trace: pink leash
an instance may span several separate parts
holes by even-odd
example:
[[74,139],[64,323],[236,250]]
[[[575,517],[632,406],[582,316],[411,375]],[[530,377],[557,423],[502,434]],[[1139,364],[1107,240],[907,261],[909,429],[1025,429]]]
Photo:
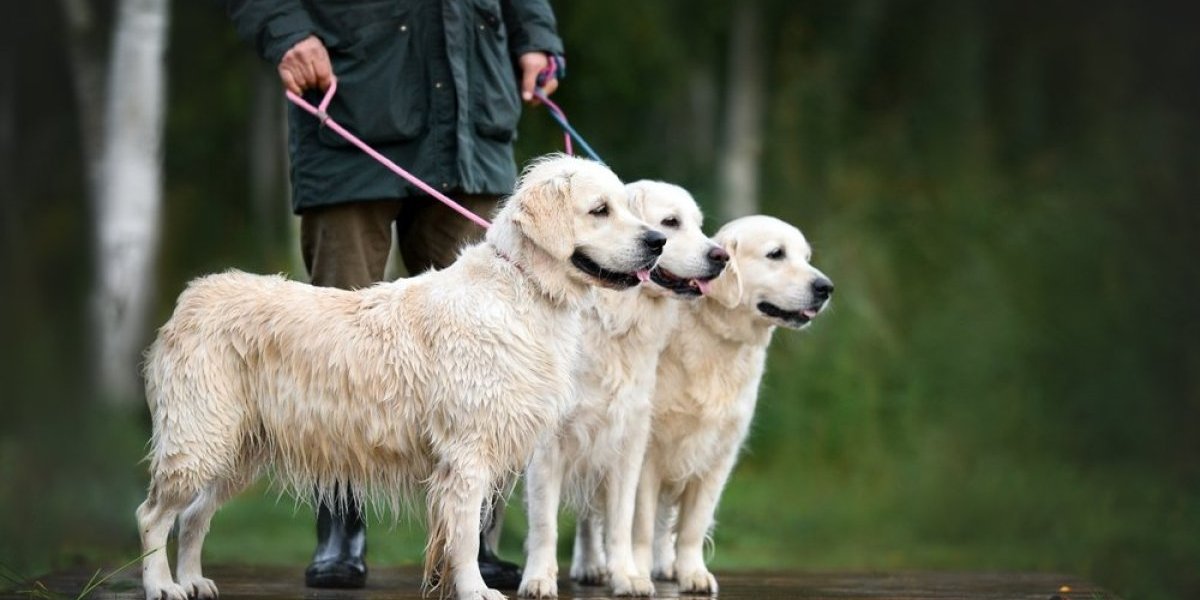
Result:
[[371,147],[330,118],[326,111],[337,89],[337,78],[334,78],[319,105],[315,107],[299,96],[290,91],[285,92],[288,100],[318,118],[323,126],[327,127],[390,170],[484,229],[490,228],[491,223],[467,209],[410,173]]

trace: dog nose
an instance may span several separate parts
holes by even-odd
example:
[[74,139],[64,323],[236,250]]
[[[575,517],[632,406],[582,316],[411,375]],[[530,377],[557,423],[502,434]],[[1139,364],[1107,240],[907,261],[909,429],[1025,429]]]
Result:
[[811,285],[812,291],[815,297],[819,300],[826,300],[831,296],[834,290],[834,284],[828,278],[822,277],[818,277]]
[[642,237],[642,243],[649,249],[660,254],[668,238],[662,233],[656,230],[648,230]]
[[707,255],[711,262],[722,264],[727,263],[730,258],[730,256],[726,250],[719,246],[715,246],[710,249]]

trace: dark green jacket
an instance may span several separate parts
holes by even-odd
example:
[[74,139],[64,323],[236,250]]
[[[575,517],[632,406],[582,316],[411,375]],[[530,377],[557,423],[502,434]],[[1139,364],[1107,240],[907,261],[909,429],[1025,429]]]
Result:
[[[261,57],[276,65],[288,48],[313,33],[328,47],[339,89],[329,110],[331,117],[407,170],[439,190],[508,195],[514,187],[516,175],[512,146],[521,108],[516,57],[533,50],[561,55],[563,48],[548,0],[226,0],[228,12],[241,36],[254,43]],[[310,207],[341,202],[403,197],[420,193],[415,187],[388,171],[296,107],[289,105],[289,139],[294,209],[298,212]],[[316,105],[322,94],[310,90],[305,97]]]

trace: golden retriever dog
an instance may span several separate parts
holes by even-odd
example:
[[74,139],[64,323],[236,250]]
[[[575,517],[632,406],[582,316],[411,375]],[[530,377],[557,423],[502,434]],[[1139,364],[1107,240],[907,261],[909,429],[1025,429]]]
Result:
[[717,503],[749,430],[771,337],[776,327],[803,329],[827,306],[834,288],[831,280],[811,265],[811,249],[800,230],[773,217],[753,216],[733,220],[713,237],[731,256],[724,273],[713,282],[710,294],[684,308],[659,363],[653,403],[653,420],[638,489],[633,535],[634,553],[640,574],[664,579],[678,579],[680,593],[716,594],[719,586],[704,562],[703,544],[712,526]]
[[557,434],[546,438],[536,449],[525,476],[528,516],[527,559],[519,595],[532,598],[551,598],[557,596],[557,521],[560,496],[565,495],[578,508],[578,538],[570,575],[579,582],[600,583],[607,578],[616,596],[650,596],[655,592],[649,576],[639,576],[632,554],[631,533],[637,484],[650,427],[650,409],[657,362],[680,306],[677,297],[696,298],[723,269],[729,255],[701,231],[702,214],[690,194],[678,186],[652,181],[639,181],[627,186],[633,213],[667,235],[666,245],[649,277],[653,284],[644,284],[637,294],[599,290],[594,306],[584,311],[582,346],[584,355],[576,386],[578,402]]
[[[144,552],[143,583],[147,599],[214,598],[218,590],[201,572],[201,547],[213,513],[270,465],[277,483],[304,500],[316,489],[322,501],[361,503],[365,496],[392,504],[421,488],[426,492],[429,534],[425,568],[427,581],[449,582],[459,599],[503,599],[503,595],[486,587],[476,564],[481,510],[497,484],[525,466],[539,437],[555,430],[576,400],[572,391],[581,331],[581,311],[589,302],[592,287],[632,288],[661,252],[666,237],[631,214],[624,186],[609,169],[591,161],[557,155],[537,161],[528,167],[482,242],[464,249],[455,263],[446,269],[354,291],[317,287],[280,278],[232,272],[197,279],[186,289],[148,352],[145,375],[153,426],[148,497],[136,512]],[[164,547],[176,516],[180,517],[177,580],[173,582]]]

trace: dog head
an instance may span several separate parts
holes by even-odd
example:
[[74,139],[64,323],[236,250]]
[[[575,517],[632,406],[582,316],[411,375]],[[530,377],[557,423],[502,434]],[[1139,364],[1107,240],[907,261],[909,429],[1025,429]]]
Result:
[[802,328],[828,306],[834,287],[830,279],[810,264],[811,249],[806,239],[798,229],[776,218],[765,216],[751,216],[734,220],[724,226],[713,238],[731,255],[724,274],[714,282],[710,297],[730,309],[741,307],[774,324],[795,329]]
[[656,181],[643,180],[626,185],[631,208],[635,215],[665,233],[667,240],[661,255],[650,273],[650,279],[655,285],[644,290],[665,289],[681,297],[696,297],[708,291],[710,282],[720,274],[730,256],[726,251],[707,237],[701,229],[703,216],[693,197],[683,187]]
[[[624,289],[638,285],[661,252],[667,237],[648,226],[631,212],[624,186],[611,170],[597,162],[558,154],[537,159],[525,169],[515,191],[498,215],[489,239],[502,250],[515,245],[531,246],[554,261],[569,263],[568,277],[577,281],[617,289]],[[518,244],[512,237],[523,239],[526,244]]]

